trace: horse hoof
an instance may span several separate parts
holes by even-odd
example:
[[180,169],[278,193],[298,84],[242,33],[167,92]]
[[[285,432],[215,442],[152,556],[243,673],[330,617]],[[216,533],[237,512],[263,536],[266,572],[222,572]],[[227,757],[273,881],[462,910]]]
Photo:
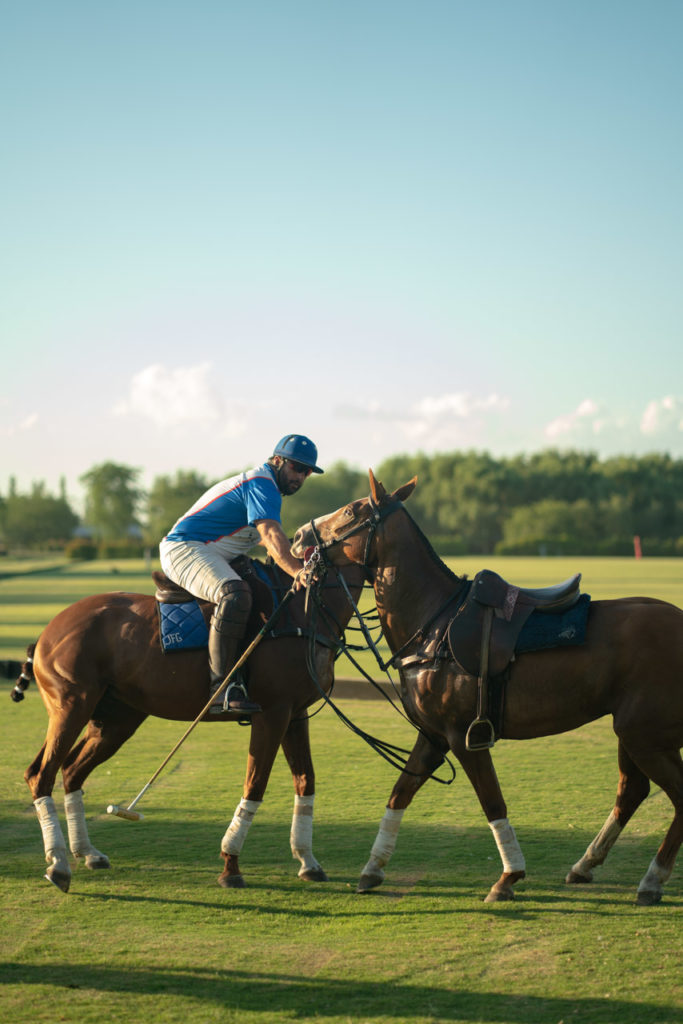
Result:
[[647,891],[639,891],[637,894],[636,904],[640,906],[653,906],[659,904],[661,901],[662,896],[660,892],[645,890]]
[[588,884],[592,882],[592,877],[580,874],[571,869],[565,879],[565,884]]
[[245,888],[246,884],[242,875],[240,874],[229,874],[225,873],[218,876],[217,881],[219,885],[224,888],[233,888],[238,889]]
[[380,885],[384,878],[384,873],[380,874],[363,874],[360,878],[355,892],[358,894],[363,894],[368,892]]
[[43,877],[61,891],[65,893],[69,891],[71,879],[71,875],[62,871],[58,871],[53,869],[48,869],[48,870]]
[[502,887],[498,888],[494,886],[485,897],[484,902],[487,903],[509,901],[514,900],[515,896],[514,891],[511,887]]
[[322,867],[318,866],[317,868],[311,868],[300,871],[298,877],[303,880],[318,882],[327,882],[329,879]]
[[99,853],[96,855],[88,855],[85,859],[85,864],[87,868],[93,870],[110,869],[111,867],[110,861],[106,855]]

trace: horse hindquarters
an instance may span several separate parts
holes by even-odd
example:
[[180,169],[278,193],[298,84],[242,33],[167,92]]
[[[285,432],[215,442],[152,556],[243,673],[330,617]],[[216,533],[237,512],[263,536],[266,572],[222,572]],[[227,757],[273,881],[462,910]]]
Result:
[[[146,716],[130,708],[107,694],[98,702],[100,687],[95,684],[76,691],[75,684],[47,670],[48,659],[44,657],[37,664],[36,679],[48,711],[49,721],[45,744],[25,773],[25,779],[31,790],[43,837],[46,861],[50,864],[45,877],[66,893],[70,886],[71,874],[65,842],[52,794],[58,770],[62,770],[65,794],[65,809],[70,850],[76,859],[83,859],[88,868],[106,868],[110,866],[108,857],[91,844],[87,827],[81,787],[93,769],[113,755],[133,733]],[[86,729],[84,737],[76,743],[84,725]]]

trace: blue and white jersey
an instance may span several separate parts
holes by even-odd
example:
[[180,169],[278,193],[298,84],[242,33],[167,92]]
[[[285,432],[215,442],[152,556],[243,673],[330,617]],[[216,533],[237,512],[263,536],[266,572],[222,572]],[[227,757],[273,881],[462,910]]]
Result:
[[202,542],[213,547],[229,560],[247,551],[260,541],[259,535],[254,523],[260,520],[268,519],[280,522],[282,497],[277,485],[273,468],[266,464],[221,481],[206,491],[175,524],[165,539],[169,541],[189,541]]

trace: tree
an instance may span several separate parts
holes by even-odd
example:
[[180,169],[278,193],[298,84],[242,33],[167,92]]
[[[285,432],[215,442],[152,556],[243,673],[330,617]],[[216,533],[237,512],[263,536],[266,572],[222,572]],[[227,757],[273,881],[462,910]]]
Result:
[[79,478],[86,488],[85,511],[85,521],[96,533],[100,540],[114,540],[125,539],[134,528],[139,528],[137,513],[144,495],[143,491],[137,486],[140,470],[110,462],[105,462],[91,469]]
[[173,478],[166,475],[155,477],[146,502],[146,517],[145,540],[150,546],[158,544],[181,515],[183,515],[210,485],[206,478],[195,471],[178,470]]
[[367,475],[349,467],[343,462],[337,462],[325,471],[324,475],[312,475],[296,494],[283,500],[282,509],[283,529],[288,536],[292,536],[298,527],[314,518],[332,511],[367,492],[368,486]]
[[11,488],[9,496],[3,503],[3,532],[8,545],[20,547],[40,547],[50,543],[59,544],[66,542],[71,536],[78,522],[78,517],[71,509],[65,497],[56,498],[46,492],[44,482],[33,483],[30,495],[18,494],[15,486]]

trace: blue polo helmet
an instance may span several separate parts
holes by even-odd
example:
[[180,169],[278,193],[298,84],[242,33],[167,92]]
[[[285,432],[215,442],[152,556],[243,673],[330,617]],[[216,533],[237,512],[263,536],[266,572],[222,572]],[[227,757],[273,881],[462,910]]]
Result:
[[289,434],[280,439],[272,454],[298,462],[308,467],[315,473],[321,474],[325,471],[316,465],[318,453],[316,445],[308,438],[302,435],[294,434]]

